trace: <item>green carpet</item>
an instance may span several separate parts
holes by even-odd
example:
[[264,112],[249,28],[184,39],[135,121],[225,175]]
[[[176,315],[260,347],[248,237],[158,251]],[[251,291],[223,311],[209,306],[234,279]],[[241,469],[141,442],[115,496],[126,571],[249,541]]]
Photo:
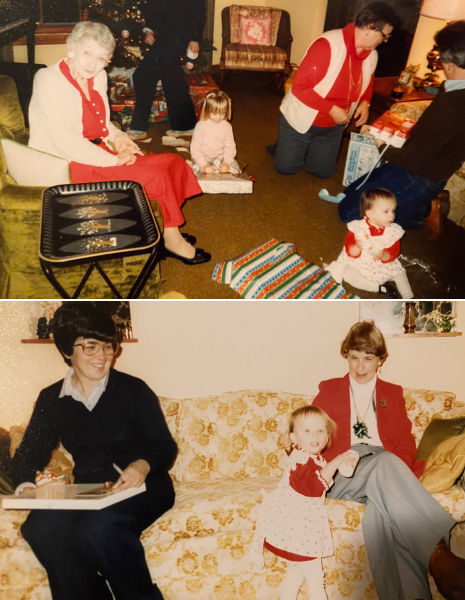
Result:
[[[336,205],[324,202],[317,197],[317,193],[323,186],[333,193],[343,192],[342,180],[348,141],[344,140],[336,174],[331,180],[320,180],[304,172],[291,176],[282,176],[274,171],[271,158],[264,148],[275,141],[282,93],[277,91],[275,83],[268,73],[232,72],[223,89],[233,98],[233,128],[236,140],[238,164],[248,163],[247,173],[255,175],[253,195],[203,195],[187,201],[183,209],[186,220],[184,231],[197,236],[197,245],[212,253],[212,262],[197,266],[187,266],[171,258],[162,262],[161,266],[164,292],[174,290],[192,298],[240,298],[237,294],[227,286],[212,281],[211,277],[217,261],[233,259],[274,238],[295,244],[298,254],[308,261],[320,266],[336,258],[341,251],[347,230],[346,225],[339,220]],[[465,230],[448,220],[445,235],[438,241],[428,241],[425,231],[406,232],[401,242],[401,251],[413,264],[406,269],[416,298],[465,298]],[[141,144],[143,150],[177,152],[174,148],[161,146],[161,137],[170,126],[168,122],[151,125],[149,134],[154,140],[149,144]],[[364,298],[387,298],[345,286],[347,290]],[[185,159],[189,154],[178,153]]]

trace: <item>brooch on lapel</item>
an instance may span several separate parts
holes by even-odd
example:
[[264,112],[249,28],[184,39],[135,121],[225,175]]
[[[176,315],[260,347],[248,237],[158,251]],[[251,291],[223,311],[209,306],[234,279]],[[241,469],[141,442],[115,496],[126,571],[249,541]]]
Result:
[[382,398],[380,402],[380,405],[383,407],[387,407],[387,400],[386,398]]

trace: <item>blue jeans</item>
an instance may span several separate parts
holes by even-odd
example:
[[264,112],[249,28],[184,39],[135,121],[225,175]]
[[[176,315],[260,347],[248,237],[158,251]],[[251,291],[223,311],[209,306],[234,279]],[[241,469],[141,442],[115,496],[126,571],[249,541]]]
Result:
[[339,217],[344,223],[360,219],[360,196],[364,190],[376,188],[384,188],[392,192],[396,197],[398,205],[396,211],[395,222],[399,224],[405,229],[418,229],[422,227],[424,219],[428,216],[431,209],[431,203],[444,188],[446,181],[436,181],[425,179],[393,163],[387,163],[375,169],[366,182],[358,189],[365,175],[348,186],[345,192],[346,196],[338,205]]
[[306,133],[302,134],[296,131],[281,113],[279,121],[278,137],[276,147],[276,153],[274,159],[274,166],[278,173],[286,175],[298,173],[305,163],[305,170],[316,177],[328,178],[335,174],[337,159],[343,134],[345,129],[345,125],[336,125],[332,127],[320,127],[312,125]]

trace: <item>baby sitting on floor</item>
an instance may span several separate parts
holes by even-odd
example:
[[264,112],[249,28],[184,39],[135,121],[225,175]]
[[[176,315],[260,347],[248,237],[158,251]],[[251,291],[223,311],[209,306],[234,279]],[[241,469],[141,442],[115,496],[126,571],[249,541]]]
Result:
[[413,298],[413,293],[408,280],[406,272],[397,258],[400,250],[400,239],[404,233],[402,227],[394,223],[395,211],[397,204],[395,196],[387,190],[379,188],[364,191],[361,196],[361,205],[360,212],[362,219],[352,221],[347,224],[349,231],[345,241],[344,248],[336,261],[329,264],[326,268],[338,283],[345,281],[356,288],[368,291],[388,294],[398,297],[395,293],[390,292],[390,286],[383,286],[386,282],[391,281],[395,283],[402,298]]
[[208,173],[220,172],[238,174],[240,169],[236,159],[236,147],[232,127],[229,121],[231,117],[231,100],[223,91],[212,91],[206,95],[199,121],[195,127],[190,148],[192,161],[187,161],[196,175],[203,172]]

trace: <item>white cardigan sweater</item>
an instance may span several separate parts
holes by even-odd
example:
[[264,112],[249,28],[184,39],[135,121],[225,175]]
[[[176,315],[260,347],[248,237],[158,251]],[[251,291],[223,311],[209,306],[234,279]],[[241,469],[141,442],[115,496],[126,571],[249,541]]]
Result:
[[[347,49],[344,39],[342,29],[328,31],[324,33],[317,39],[324,38],[329,42],[331,50],[331,61],[327,72],[324,78],[314,87],[314,91],[325,98],[332,88],[338,76],[345,61],[347,53]],[[313,123],[318,111],[306,105],[297,98],[292,92],[292,85],[281,103],[280,110],[290,125],[297,131],[302,134],[306,133]],[[371,77],[376,67],[378,57],[377,53],[374,49],[363,62],[362,69],[363,76],[361,89],[359,97],[357,101],[352,103],[349,112],[352,117],[360,99],[370,83]]]
[[[29,146],[38,150],[76,162],[99,167],[116,166],[118,158],[83,137],[82,108],[82,98],[80,93],[66,78],[60,70],[60,62],[49,67],[38,71],[34,78],[33,93],[29,109],[30,133]],[[94,89],[102,96],[105,106],[104,125],[109,132],[104,141],[113,141],[114,135],[120,131],[109,121],[110,111],[107,96],[107,75],[105,71],[101,71],[94,79]]]

